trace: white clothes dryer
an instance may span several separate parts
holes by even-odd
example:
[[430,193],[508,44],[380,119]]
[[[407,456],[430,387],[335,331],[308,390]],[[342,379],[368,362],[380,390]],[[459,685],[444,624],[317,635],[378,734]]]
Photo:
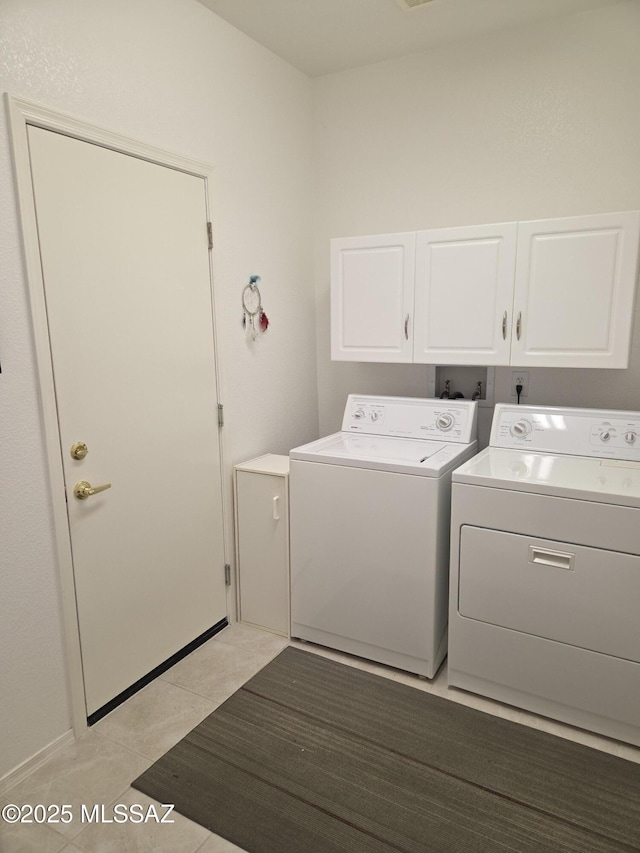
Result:
[[499,405],[495,409],[489,446],[453,473],[448,677],[451,685],[630,743],[640,745],[640,634],[638,612],[640,597],[640,412]]
[[350,395],[345,408],[342,431],[290,451],[291,636],[433,678],[446,653],[451,470],[476,453],[476,403],[467,401]]

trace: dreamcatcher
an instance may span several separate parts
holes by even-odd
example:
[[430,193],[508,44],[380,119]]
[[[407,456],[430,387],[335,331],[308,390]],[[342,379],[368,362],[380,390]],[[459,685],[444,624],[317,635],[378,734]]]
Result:
[[246,285],[242,293],[243,315],[243,326],[250,336],[251,340],[255,341],[261,333],[265,332],[270,324],[266,314],[263,309],[261,300],[261,296],[257,283],[261,278],[255,275],[250,277],[249,284]]

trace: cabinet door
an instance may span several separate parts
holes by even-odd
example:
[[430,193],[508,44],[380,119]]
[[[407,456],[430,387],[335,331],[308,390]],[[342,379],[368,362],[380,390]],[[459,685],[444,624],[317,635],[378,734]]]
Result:
[[284,635],[289,634],[289,577],[288,554],[288,478],[237,470],[237,520],[239,583],[239,621],[248,622]]
[[517,226],[517,222],[443,229],[417,232],[414,337],[414,362],[437,364],[470,364],[497,365],[509,363]]
[[415,259],[415,232],[354,238],[335,239],[331,241],[331,356],[333,360],[343,360],[389,362],[412,362],[412,324]]
[[511,361],[518,365],[567,367],[624,368],[628,366],[638,261],[638,237],[640,229],[640,212],[630,212],[519,223],[514,310],[515,314]]

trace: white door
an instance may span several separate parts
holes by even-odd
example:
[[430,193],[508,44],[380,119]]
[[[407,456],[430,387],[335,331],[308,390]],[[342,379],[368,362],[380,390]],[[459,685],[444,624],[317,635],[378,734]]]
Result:
[[[55,384],[72,549],[87,711],[89,716],[226,617],[220,465],[212,304],[206,226],[205,181],[198,177],[36,127],[29,127],[28,135]],[[74,496],[74,485],[82,481],[111,487],[81,500]],[[87,443],[87,458],[72,459],[71,448],[77,442]]]
[[413,362],[450,365],[463,364],[499,365],[509,363],[511,340],[511,324],[517,236],[517,222],[442,229],[418,232],[416,251],[416,274]]
[[412,362],[412,323],[415,258],[415,233],[400,233],[395,234],[335,239],[331,241],[331,359],[336,360],[406,363]]
[[290,625],[288,551],[288,477],[245,470],[236,470],[237,543],[239,595],[239,620],[288,636]]
[[638,260],[638,237],[640,230],[640,214],[636,211],[519,223],[514,311],[515,317],[511,356],[512,364],[538,366],[611,368],[628,367]]

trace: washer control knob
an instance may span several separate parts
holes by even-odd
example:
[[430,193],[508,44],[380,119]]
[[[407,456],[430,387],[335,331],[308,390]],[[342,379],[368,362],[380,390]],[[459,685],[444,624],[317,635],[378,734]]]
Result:
[[630,430],[626,432],[624,437],[626,442],[631,445],[634,444],[637,438],[637,433],[634,431]]
[[608,442],[610,439],[612,435],[611,431],[608,429],[604,429],[600,434],[600,438],[602,442]]
[[352,417],[356,420],[360,420],[364,419],[365,415],[364,411],[360,408],[359,408],[354,411]]
[[371,419],[372,422],[376,422],[379,418],[380,416],[378,411],[374,410],[373,410],[370,415]]
[[524,438],[530,434],[531,430],[531,425],[528,421],[524,420],[520,420],[511,425],[510,431],[513,436],[517,438]]
[[447,413],[442,413],[437,417],[436,422],[436,427],[440,430],[445,431],[450,429],[454,424],[454,418],[451,414]]

